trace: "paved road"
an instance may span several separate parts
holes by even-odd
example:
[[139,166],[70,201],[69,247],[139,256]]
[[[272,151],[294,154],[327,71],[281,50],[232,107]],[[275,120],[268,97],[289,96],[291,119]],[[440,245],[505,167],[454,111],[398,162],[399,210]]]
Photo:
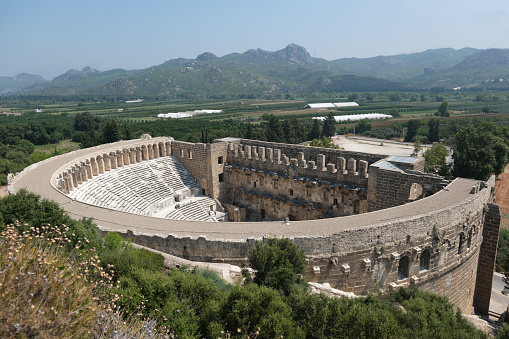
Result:
[[497,314],[502,314],[507,308],[509,304],[509,296],[503,295],[501,292],[503,291],[505,284],[502,280],[503,274],[495,272],[493,279],[492,288],[492,292],[490,302],[490,311]]

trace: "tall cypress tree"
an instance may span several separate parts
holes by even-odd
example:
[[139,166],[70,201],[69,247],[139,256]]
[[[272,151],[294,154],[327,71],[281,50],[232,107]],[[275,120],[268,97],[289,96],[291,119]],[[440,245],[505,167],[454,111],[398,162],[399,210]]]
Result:
[[326,117],[324,121],[323,134],[325,136],[329,138],[335,135],[336,133],[336,122],[334,118],[333,112],[329,112]]
[[319,121],[318,119],[313,119],[313,125],[311,130],[309,134],[308,135],[308,140],[311,140],[320,139],[321,135],[321,131]]

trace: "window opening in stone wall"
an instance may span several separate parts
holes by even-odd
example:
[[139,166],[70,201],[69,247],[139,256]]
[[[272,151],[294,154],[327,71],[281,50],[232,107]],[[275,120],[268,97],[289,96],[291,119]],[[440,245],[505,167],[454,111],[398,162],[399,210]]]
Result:
[[206,190],[202,188],[202,194],[205,195],[206,195]]
[[261,216],[262,221],[264,218],[265,220],[266,214],[266,213],[265,209],[262,209],[260,210]]
[[192,159],[192,152],[190,149],[188,152],[188,158],[191,159]]
[[323,194],[323,198],[324,202],[327,202],[328,201],[328,197],[327,192],[324,192]]
[[409,198],[407,199],[412,200],[416,200],[420,198],[422,196],[423,190],[421,185],[417,183],[412,183],[411,188],[410,186]]
[[223,156],[219,156],[221,157],[218,157],[218,164],[222,164],[223,162]]
[[307,186],[306,191],[308,197],[311,196],[311,189],[308,187]]
[[219,182],[223,182],[224,180],[224,174],[222,173],[218,175]]
[[458,254],[462,254],[463,250],[463,245],[465,238],[464,234],[462,232],[459,236],[458,245]]
[[182,149],[180,149],[179,152],[180,157],[184,157],[184,150]]
[[274,189],[278,189],[278,181],[274,181],[273,183],[273,187]]
[[338,199],[336,198],[335,197],[333,201],[334,205],[338,205]]
[[409,258],[408,256],[404,256],[399,260],[398,271],[398,280],[402,280],[408,278],[409,274]]
[[293,189],[289,189],[289,195],[292,196],[294,195],[294,193]]
[[257,186],[257,182],[255,180],[253,183],[254,188],[258,187]]
[[470,229],[467,241],[467,248],[470,248],[471,247],[472,235],[472,229]]
[[428,249],[426,249],[421,253],[420,258],[419,271],[422,271],[429,270],[430,260],[430,250]]

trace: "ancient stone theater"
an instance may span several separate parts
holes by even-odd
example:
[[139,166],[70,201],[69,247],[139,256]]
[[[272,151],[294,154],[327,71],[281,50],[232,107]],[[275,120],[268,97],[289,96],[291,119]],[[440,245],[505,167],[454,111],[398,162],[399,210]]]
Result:
[[257,241],[272,237],[290,237],[307,255],[306,279],[311,282],[327,282],[333,287],[359,295],[401,287],[421,289],[445,296],[465,313],[488,313],[501,212],[493,202],[494,177],[487,182],[458,178],[450,182],[439,176],[423,173],[424,160],[420,158],[381,155],[232,138],[219,139],[210,144],[182,142],[169,137],[152,138],[145,134],[141,139],[117,142],[64,154],[33,165],[10,179],[9,190],[13,193],[23,188],[57,202],[74,218],[92,217],[102,231],[113,230],[137,244],[189,260],[241,264],[246,263],[249,249]]

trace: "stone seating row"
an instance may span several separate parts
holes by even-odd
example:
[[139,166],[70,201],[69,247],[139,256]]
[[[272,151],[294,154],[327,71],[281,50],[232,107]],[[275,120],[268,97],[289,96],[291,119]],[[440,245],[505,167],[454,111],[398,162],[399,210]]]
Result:
[[[73,199],[98,206],[136,214],[149,215],[156,211],[158,203],[166,199],[181,194],[187,195],[190,191],[199,192],[199,186],[189,172],[172,156],[168,156],[146,161],[123,167],[93,178],[81,185],[69,194]],[[177,209],[172,219],[205,220],[212,221],[203,207],[204,202],[198,203],[193,202],[192,206],[186,206],[182,209]],[[211,205],[216,204],[212,199],[208,198]]]

